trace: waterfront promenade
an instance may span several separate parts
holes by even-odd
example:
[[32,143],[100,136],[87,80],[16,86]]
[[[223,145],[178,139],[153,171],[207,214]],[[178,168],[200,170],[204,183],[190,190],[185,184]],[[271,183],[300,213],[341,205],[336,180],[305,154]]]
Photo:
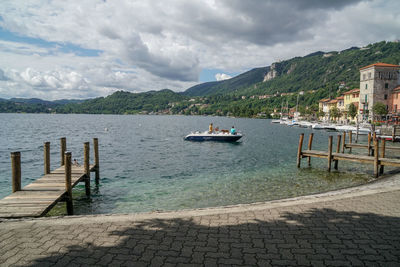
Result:
[[16,220],[0,222],[0,266],[132,266],[309,266],[399,266],[400,259],[400,174],[367,185],[328,193],[285,200],[217,208],[173,212],[120,215],[78,216]]

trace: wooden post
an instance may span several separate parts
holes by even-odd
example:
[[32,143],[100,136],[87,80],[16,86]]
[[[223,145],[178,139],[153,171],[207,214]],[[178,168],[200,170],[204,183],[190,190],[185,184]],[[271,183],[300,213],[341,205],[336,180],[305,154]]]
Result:
[[89,148],[90,150],[89,142],[85,142],[84,145],[84,171],[86,175],[85,180],[85,185],[86,195],[89,196],[90,196],[90,173],[89,156],[89,152],[90,154]]
[[71,174],[71,152],[65,152],[64,158],[65,174],[65,187],[66,193],[65,197],[67,210],[68,215],[73,215],[73,204],[72,193]]
[[330,136],[329,135],[328,151],[328,169],[329,173],[331,171],[331,167],[332,153],[332,138],[334,137]]
[[343,132],[343,136],[342,149],[342,153],[344,153],[345,149],[345,144],[346,136],[346,132]]
[[297,157],[297,167],[300,168],[302,153],[302,146],[304,137],[304,133],[302,133],[300,134],[299,143]]
[[[352,142],[352,131],[349,131],[349,143],[351,146]],[[350,146],[349,150],[350,154],[352,152],[352,148]]]
[[368,135],[368,142],[367,146],[368,152],[368,156],[371,156],[371,132],[369,132]]
[[358,119],[357,119],[356,134],[356,138],[355,143],[358,143],[359,133],[359,126]]
[[[340,152],[341,142],[341,135],[339,135],[341,134],[337,135],[337,148],[336,152],[338,153]],[[335,160],[334,167],[337,171],[338,168],[338,160]]]
[[375,149],[374,158],[374,174],[377,179],[379,175],[379,144],[377,139],[374,139],[374,151]]
[[98,186],[99,182],[100,175],[99,164],[99,157],[98,142],[98,138],[94,138],[93,140],[94,148],[94,152],[95,170],[95,182]]
[[45,142],[44,145],[44,173],[45,175],[50,173],[50,142]]
[[[385,157],[385,145],[386,141],[383,137],[383,139],[380,140],[382,140],[382,144],[380,145],[382,145],[381,150],[380,157],[383,158]],[[382,164],[380,167],[380,174],[383,174],[384,170],[384,166]]]
[[[308,143],[308,150],[311,150],[312,149],[313,135],[315,134],[311,133],[310,132]],[[308,157],[308,166],[311,166],[311,157]]]
[[60,152],[61,160],[60,164],[62,167],[65,163],[65,155],[64,155],[66,151],[66,139],[67,138],[64,137],[60,138],[60,149],[61,147]]
[[395,142],[396,129],[396,125],[393,125],[392,132],[392,142]]
[[12,191],[13,193],[21,190],[21,169],[20,152],[11,152],[11,156],[12,174]]

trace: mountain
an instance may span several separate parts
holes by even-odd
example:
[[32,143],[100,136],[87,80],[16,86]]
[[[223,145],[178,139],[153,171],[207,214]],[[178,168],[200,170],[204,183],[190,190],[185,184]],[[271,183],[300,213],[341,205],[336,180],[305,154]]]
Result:
[[229,93],[246,88],[256,83],[263,81],[264,75],[268,72],[270,67],[264,67],[260,68],[256,68],[246,72],[234,77],[227,80],[211,82],[203,83],[192,87],[183,92],[183,95],[192,96],[201,96],[221,94]]
[[78,113],[101,114],[132,114],[142,112],[157,112],[165,110],[171,107],[173,103],[179,102],[187,99],[187,97],[167,89],[165,89],[158,91],[152,91],[141,93],[132,93],[124,91],[118,91],[106,97],[102,97],[96,98],[79,103],[70,103],[58,106],[55,111],[59,113]]
[[[400,43],[383,41],[360,48],[354,47],[341,51],[324,52],[320,51],[302,57],[298,57],[274,63],[270,66],[252,70],[227,80],[216,82],[203,83],[187,89],[183,94],[193,96],[202,96],[231,93],[230,94],[247,96],[256,95],[271,95],[277,93],[293,93],[301,91],[318,91],[318,97],[333,96],[340,93],[337,88],[341,87],[342,91],[358,87],[359,83],[359,68],[371,64],[378,62],[383,62],[393,64],[399,64],[400,60]],[[312,97],[312,101],[317,100]]]

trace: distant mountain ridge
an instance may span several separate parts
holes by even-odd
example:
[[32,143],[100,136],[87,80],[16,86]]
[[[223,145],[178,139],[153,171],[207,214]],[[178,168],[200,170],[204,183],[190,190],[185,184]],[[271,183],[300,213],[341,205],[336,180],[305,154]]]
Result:
[[340,83],[344,82],[348,88],[352,88],[357,87],[359,82],[359,68],[377,62],[383,62],[393,64],[400,64],[400,43],[383,41],[360,48],[354,47],[340,51],[323,52],[319,51],[312,53],[302,57],[295,57],[291,59],[273,63],[271,66],[254,69],[227,80],[216,82],[203,83],[192,87],[186,90],[183,94],[193,96],[202,96],[224,94],[231,93],[245,96],[292,92],[326,89],[326,91],[336,91]]
[[260,68],[255,68],[251,70],[241,74],[229,79],[221,81],[216,81],[203,83],[192,87],[181,93],[188,96],[203,96],[208,95],[229,93],[245,88],[259,82],[263,81],[265,74],[269,71],[270,67],[262,67]]

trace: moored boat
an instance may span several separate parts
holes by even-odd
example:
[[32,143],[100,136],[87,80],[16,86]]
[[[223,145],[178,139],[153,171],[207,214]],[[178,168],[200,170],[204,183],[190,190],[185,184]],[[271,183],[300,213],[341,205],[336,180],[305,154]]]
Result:
[[190,141],[212,141],[231,142],[235,142],[239,140],[243,135],[239,133],[232,134],[228,132],[221,132],[223,131],[210,133],[207,131],[205,132],[196,132],[188,134],[184,139]]

